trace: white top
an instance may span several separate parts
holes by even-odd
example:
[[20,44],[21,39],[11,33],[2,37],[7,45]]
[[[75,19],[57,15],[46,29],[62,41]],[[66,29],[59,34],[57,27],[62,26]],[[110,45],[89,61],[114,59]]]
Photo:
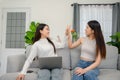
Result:
[[96,40],[95,39],[91,40],[87,37],[82,38],[84,39],[84,40],[81,46],[81,57],[87,58],[91,60],[92,61],[94,61],[96,57]]
[[[33,60],[36,56],[41,57],[49,57],[56,56],[58,55],[54,53],[54,49],[52,45],[53,44],[50,44],[46,38],[42,39],[41,39],[37,41],[32,45],[29,57],[27,59],[25,62],[25,63],[21,72],[20,73],[20,74],[24,74],[25,75],[27,71],[28,67],[29,67]],[[65,44],[60,42],[57,42],[53,41],[54,44],[56,48],[63,48]]]

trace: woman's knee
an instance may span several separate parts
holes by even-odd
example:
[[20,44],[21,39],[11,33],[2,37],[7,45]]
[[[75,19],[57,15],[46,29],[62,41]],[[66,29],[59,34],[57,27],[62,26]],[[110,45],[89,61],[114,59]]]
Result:
[[90,79],[94,80],[97,76],[94,71],[95,70],[91,70],[89,71],[84,74],[84,78],[86,79]]
[[83,80],[83,75],[81,75],[73,74],[72,76],[72,80]]
[[51,72],[52,76],[59,76],[63,74],[63,69],[53,69]]
[[47,69],[42,69],[38,71],[38,76],[41,77],[50,77],[50,71]]
[[53,69],[51,72],[51,80],[63,80],[63,69]]
[[87,76],[98,76],[100,72],[98,71],[100,70],[95,69],[93,70],[91,70],[85,73],[84,75]]

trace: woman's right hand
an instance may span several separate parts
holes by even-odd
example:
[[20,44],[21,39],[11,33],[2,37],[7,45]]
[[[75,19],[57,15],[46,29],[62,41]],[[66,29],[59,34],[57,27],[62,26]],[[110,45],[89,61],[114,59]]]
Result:
[[67,34],[65,35],[69,37],[71,32],[70,26],[67,26],[65,34]]
[[16,79],[17,80],[24,80],[25,76],[24,74],[19,74]]

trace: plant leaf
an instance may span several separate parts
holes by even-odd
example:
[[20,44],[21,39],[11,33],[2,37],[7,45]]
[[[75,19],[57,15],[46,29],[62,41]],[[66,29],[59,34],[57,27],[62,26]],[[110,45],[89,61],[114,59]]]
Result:
[[31,25],[35,26],[35,22],[33,21],[32,20]]
[[116,32],[117,37],[119,37],[120,39],[120,32]]
[[36,31],[36,27],[35,22],[31,22],[30,29],[33,33],[34,32]]
[[28,44],[30,44],[30,45],[34,43],[30,40],[29,40],[24,41]]
[[39,24],[38,22],[36,23],[33,21],[32,21],[29,27],[30,30],[28,31],[26,31],[26,33],[24,37],[25,41],[25,43],[29,44],[29,45],[33,44],[33,40],[35,36],[36,29]]
[[37,22],[35,26],[36,26],[37,29],[37,26],[41,23]]
[[116,40],[117,36],[116,35],[112,35],[111,37],[110,35],[111,39]]
[[35,33],[31,31],[27,31],[26,34],[27,38],[31,40],[33,39]]
[[120,32],[116,32],[117,37],[119,42],[120,42]]
[[109,42],[107,42],[107,44],[112,45],[117,47],[119,51],[119,55],[120,53],[120,32],[116,32],[115,35],[110,36],[110,38],[113,40]]

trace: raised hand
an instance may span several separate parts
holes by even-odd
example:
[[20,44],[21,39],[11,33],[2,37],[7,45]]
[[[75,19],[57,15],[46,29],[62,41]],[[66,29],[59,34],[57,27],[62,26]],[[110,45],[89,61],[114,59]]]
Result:
[[69,37],[71,33],[71,31],[70,26],[67,26],[65,34],[67,34],[65,35]]

